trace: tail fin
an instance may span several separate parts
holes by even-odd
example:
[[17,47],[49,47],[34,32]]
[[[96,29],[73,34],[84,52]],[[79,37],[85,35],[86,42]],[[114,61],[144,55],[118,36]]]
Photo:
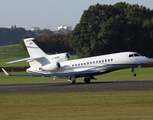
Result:
[[[47,54],[43,51],[33,42],[34,38],[26,38],[28,39],[24,39],[24,42],[27,49],[30,57],[28,58],[26,58],[22,59],[9,62],[6,63],[14,63],[18,62],[25,61],[29,62],[30,66],[30,68],[37,70],[39,70],[39,68],[40,68],[45,64],[49,63],[48,59],[46,58]],[[6,75],[10,75],[3,69],[2,69]]]
[[46,56],[46,53],[42,50],[33,42],[34,38],[26,38],[28,39],[24,39],[24,42],[27,49],[30,57],[32,58],[37,57],[42,57]]

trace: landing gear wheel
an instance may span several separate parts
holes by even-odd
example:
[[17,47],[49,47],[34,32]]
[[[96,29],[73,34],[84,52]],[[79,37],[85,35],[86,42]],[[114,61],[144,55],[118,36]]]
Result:
[[84,78],[84,82],[86,83],[90,83],[91,79],[89,78]]
[[75,83],[75,79],[74,81],[69,80],[67,81],[71,84],[74,84]]
[[134,77],[137,75],[134,73],[133,76]]
[[67,81],[71,84],[74,84],[76,80],[76,78],[77,77],[73,76],[70,78],[71,79]]

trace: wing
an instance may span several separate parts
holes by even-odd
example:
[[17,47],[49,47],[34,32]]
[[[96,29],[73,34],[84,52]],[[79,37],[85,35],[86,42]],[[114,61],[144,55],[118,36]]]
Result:
[[64,73],[60,73],[46,74],[37,74],[23,75],[13,75],[9,74],[6,70],[5,72],[5,69],[2,68],[2,69],[5,74],[5,75],[10,76],[30,76],[37,77],[42,76],[46,77],[57,76],[85,76],[90,74],[90,75],[99,73],[99,71],[86,71],[76,72]]

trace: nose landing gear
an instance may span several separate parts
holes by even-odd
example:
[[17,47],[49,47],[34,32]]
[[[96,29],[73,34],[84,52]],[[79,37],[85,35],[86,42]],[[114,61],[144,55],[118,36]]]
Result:
[[73,76],[70,78],[71,79],[67,81],[71,84],[74,84],[76,80],[76,78],[77,77]]
[[133,71],[133,77],[137,76],[136,75],[134,66],[131,71],[132,73]]

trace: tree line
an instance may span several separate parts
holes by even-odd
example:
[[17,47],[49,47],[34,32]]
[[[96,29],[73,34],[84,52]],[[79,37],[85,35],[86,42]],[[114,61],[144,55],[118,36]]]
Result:
[[153,10],[150,10],[150,9],[143,6],[140,6],[137,4],[132,5],[128,3],[124,2],[120,2],[113,5],[107,5],[103,4],[103,5],[100,4],[92,5],[86,10],[84,12],[79,22],[71,33],[71,35],[69,41],[70,46],[75,50],[80,57],[84,57],[97,55],[125,51],[135,51],[143,55],[145,55],[149,57],[153,57]]
[[[71,47],[70,49],[69,42],[70,33],[69,33],[65,35],[59,34],[55,34],[46,36],[44,35],[45,36],[40,36],[35,38],[34,41],[42,50],[49,53],[62,52],[73,51],[73,50]],[[24,36],[21,41],[20,46],[21,44],[21,49],[25,50],[26,49],[25,45],[23,41],[23,39],[28,38],[30,37],[28,36]]]
[[44,35],[46,36],[51,35],[57,33],[65,35],[66,34],[70,32],[70,31],[66,29],[62,31],[58,30],[60,31],[50,31],[49,29],[37,30],[33,31],[29,30],[25,30],[24,28],[17,27],[15,26],[17,25],[13,26],[10,28],[0,28],[0,46],[7,45],[15,44],[19,44],[23,36],[35,37],[33,38],[40,36],[44,36]]

